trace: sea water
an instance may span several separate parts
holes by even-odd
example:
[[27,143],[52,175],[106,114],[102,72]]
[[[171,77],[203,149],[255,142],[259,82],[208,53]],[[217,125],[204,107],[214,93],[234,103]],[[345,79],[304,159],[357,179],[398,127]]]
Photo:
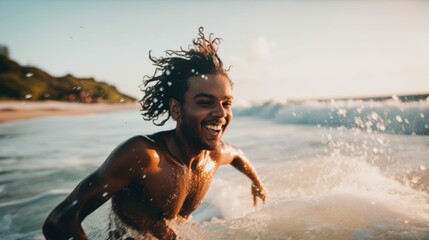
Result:
[[[345,101],[292,103],[284,102],[269,102],[234,109],[235,116],[223,140],[241,148],[252,162],[264,184],[268,195],[266,203],[254,207],[250,191],[251,181],[230,166],[224,166],[220,168],[201,206],[193,213],[191,221],[170,223],[181,239],[429,239],[429,101],[403,102],[395,100],[380,102]],[[77,116],[55,117],[0,123],[0,239],[43,239],[41,227],[49,212],[86,176],[95,170],[119,143],[134,135],[147,134],[175,127],[172,122],[160,128],[142,120],[137,110]],[[83,227],[91,239],[105,239],[108,226],[109,201],[84,221]]]

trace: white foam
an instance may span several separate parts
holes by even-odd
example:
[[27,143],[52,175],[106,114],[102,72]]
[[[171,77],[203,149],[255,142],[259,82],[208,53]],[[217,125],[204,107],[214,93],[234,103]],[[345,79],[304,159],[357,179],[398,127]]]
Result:
[[251,203],[250,182],[243,179],[236,173],[230,172],[225,175],[217,177],[206,199],[222,212],[222,218],[203,223],[199,226],[204,230],[206,239],[220,239],[215,236],[221,231],[224,238],[244,239],[248,237],[252,239],[260,237],[272,239],[276,238],[287,239],[288,237],[302,239],[358,239],[381,236],[385,238],[407,238],[427,235],[429,227],[429,193],[415,190],[383,174],[379,168],[366,162],[363,158],[339,157],[321,157],[296,161],[279,163],[258,169],[260,174],[264,179],[268,193],[267,203],[263,207],[253,208]]

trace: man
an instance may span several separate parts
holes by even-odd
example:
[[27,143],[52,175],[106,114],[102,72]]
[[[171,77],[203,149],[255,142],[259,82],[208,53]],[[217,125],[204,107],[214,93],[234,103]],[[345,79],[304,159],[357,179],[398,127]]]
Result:
[[[217,53],[216,47],[220,39],[205,38],[203,28],[199,28],[199,38],[193,41],[194,47],[186,51],[167,51],[167,58],[158,58],[150,57],[156,67],[154,75],[144,80],[144,96],[141,101],[143,118],[161,126],[171,117],[176,121],[176,129],[147,136],[135,136],[120,144],[97,170],[82,181],[62,203],[55,208],[44,223],[43,232],[47,239],[87,239],[81,225],[83,219],[112,197],[112,214],[109,235],[111,239],[137,239],[143,237],[154,237],[160,239],[176,239],[176,234],[168,225],[168,221],[177,218],[187,219],[202,201],[219,166],[229,163],[252,180],[251,190],[255,206],[258,197],[265,201],[264,189],[255,171],[239,149],[220,140],[232,118],[231,105],[233,100],[232,93],[232,84]],[[167,117],[160,123],[155,122],[163,115]]]

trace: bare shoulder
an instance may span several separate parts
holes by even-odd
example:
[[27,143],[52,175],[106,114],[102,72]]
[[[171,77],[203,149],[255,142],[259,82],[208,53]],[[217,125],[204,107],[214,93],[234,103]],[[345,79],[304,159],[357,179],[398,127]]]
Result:
[[117,146],[108,157],[104,163],[101,168],[106,170],[106,168],[119,170],[120,169],[127,171],[134,166],[138,164],[144,166],[148,166],[153,165],[152,163],[154,154],[152,153],[158,148],[158,144],[156,140],[152,139],[151,136],[137,135],[139,136],[134,136],[124,141]]
[[238,157],[242,157],[244,155],[241,149],[228,143],[224,142],[222,142],[217,150],[215,150],[215,153],[214,153],[220,164],[230,164],[234,159]]
[[118,146],[112,153],[129,155],[136,155],[137,153],[141,153],[153,147],[154,142],[149,136],[137,135],[139,136],[134,136],[126,140],[120,144]]
[[135,152],[138,151],[144,151],[149,148],[153,148],[156,143],[156,141],[149,135],[137,135],[128,139],[121,143],[118,147],[119,150],[123,150]]

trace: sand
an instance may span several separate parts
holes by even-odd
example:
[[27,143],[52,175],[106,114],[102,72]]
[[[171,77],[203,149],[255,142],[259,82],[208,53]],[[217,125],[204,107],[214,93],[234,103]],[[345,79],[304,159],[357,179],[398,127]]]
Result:
[[73,103],[52,101],[40,102],[12,101],[4,101],[0,103],[0,122],[2,122],[27,119],[43,117],[83,114],[105,112],[120,110],[133,109],[139,110],[140,104],[136,103],[124,104],[109,104],[105,103],[93,104],[89,104]]

